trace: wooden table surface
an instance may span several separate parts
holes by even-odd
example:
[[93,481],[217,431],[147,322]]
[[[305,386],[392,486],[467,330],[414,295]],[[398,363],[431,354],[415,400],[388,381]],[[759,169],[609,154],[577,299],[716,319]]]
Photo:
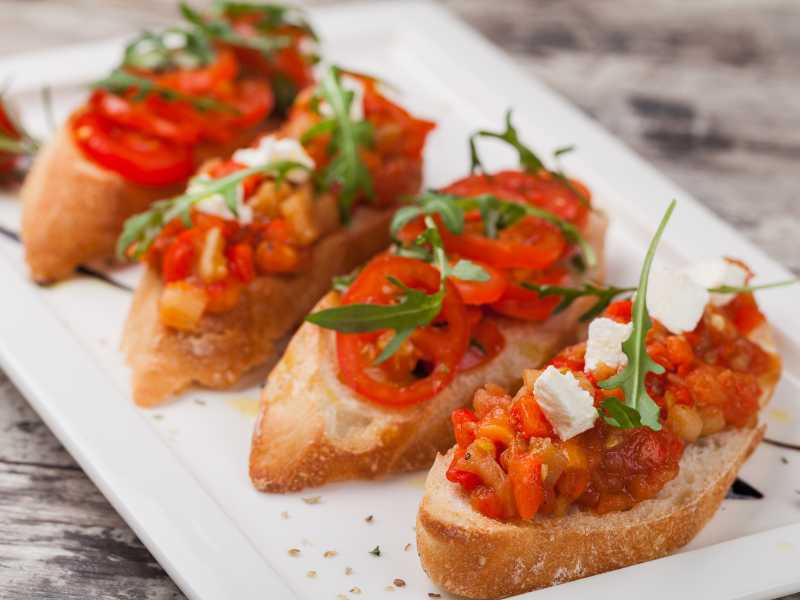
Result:
[[[526,71],[558,90],[794,272],[800,274],[800,196],[797,173],[800,160],[800,3],[795,0],[696,0],[690,3],[676,0],[503,0],[444,0],[444,4],[508,51]],[[151,600],[184,597],[175,585],[0,370],[0,598],[146,598]],[[0,0],[0,56],[57,45],[102,38],[171,21],[176,12],[173,0]]]

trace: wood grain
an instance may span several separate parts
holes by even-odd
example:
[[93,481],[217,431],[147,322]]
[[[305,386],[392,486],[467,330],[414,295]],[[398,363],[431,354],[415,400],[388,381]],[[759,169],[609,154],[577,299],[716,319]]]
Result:
[[[736,3],[705,0],[683,3],[672,0],[503,0],[445,0],[441,1],[514,56],[524,69],[567,97],[790,269],[800,274],[800,205],[797,164],[800,159],[800,70],[800,4],[793,0],[744,0]],[[180,598],[184,597],[6,378],[0,373],[0,562],[0,598]],[[174,0],[0,0],[0,55],[101,38],[167,22],[176,14]]]

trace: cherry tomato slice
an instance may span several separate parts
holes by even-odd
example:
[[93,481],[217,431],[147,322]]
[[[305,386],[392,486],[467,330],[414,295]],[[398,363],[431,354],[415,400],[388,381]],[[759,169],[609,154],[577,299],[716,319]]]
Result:
[[542,208],[576,224],[582,224],[588,212],[591,195],[588,189],[580,182],[571,179],[568,185],[548,173],[533,174],[521,171],[502,171],[491,175],[482,174],[469,176],[450,185],[444,191],[452,194],[472,197],[483,194],[491,194],[503,199],[528,203]]
[[[510,282],[502,298],[490,306],[493,310],[503,315],[522,320],[535,321],[542,321],[547,319],[560,301],[559,296],[550,296],[542,297],[536,292],[523,287],[518,282]],[[542,284],[546,283],[553,284],[561,283],[565,275],[565,271],[560,268],[553,268],[548,271],[528,280]]]
[[85,112],[75,117],[72,122],[72,130],[75,142],[84,153],[92,160],[103,167],[117,172],[130,181],[144,185],[161,186],[184,181],[191,175],[194,169],[192,154],[188,147],[167,142],[114,124],[91,112]]
[[195,144],[201,139],[201,124],[197,118],[195,109],[183,102],[168,101],[156,96],[150,96],[140,101],[132,101],[123,96],[99,90],[93,93],[89,102],[90,106],[104,118],[118,125],[137,130],[142,133],[180,144]]
[[206,66],[195,69],[179,69],[155,76],[147,71],[137,71],[138,75],[152,79],[160,86],[169,88],[187,94],[204,95],[213,90],[233,81],[239,72],[238,62],[232,49],[224,48],[219,48],[214,62]]
[[[430,325],[416,329],[409,339],[425,368],[419,378],[412,371],[400,380],[387,364],[376,366],[372,364],[379,351],[377,343],[382,332],[358,334],[337,333],[337,352],[341,378],[345,383],[368,399],[382,405],[397,407],[413,405],[433,397],[455,377],[458,366],[469,344],[469,332],[466,309],[455,286],[448,281],[440,315]],[[436,269],[424,262],[408,258],[383,255],[371,261],[359,275],[342,298],[342,304],[366,303],[389,304],[402,293],[386,279],[392,275],[409,287],[431,293],[438,289],[440,276]]]
[[455,235],[442,226],[440,231],[446,249],[451,253],[475,260],[480,260],[498,268],[509,269],[513,268],[544,269],[550,266],[562,256],[566,248],[566,243],[559,230],[549,223],[534,217],[526,217],[511,226],[500,231],[496,239],[487,238],[482,232],[471,233],[468,227],[461,235]]

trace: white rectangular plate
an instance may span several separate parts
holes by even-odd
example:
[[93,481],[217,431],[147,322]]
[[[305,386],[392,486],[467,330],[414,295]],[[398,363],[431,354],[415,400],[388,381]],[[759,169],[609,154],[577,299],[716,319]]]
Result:
[[[414,544],[414,522],[425,473],[372,482],[351,482],[289,495],[264,495],[252,489],[247,474],[247,459],[260,382],[224,394],[194,389],[169,406],[147,411],[135,408],[130,399],[127,370],[117,347],[131,294],[93,278],[80,277],[44,290],[28,282],[19,244],[0,239],[0,361],[30,402],[187,595],[194,599],[335,598],[357,586],[365,598],[423,598],[436,590],[419,565]],[[612,220],[608,257],[612,282],[633,282],[645,246],[666,203],[676,197],[680,203],[662,244],[661,259],[672,262],[722,254],[742,257],[764,281],[788,277],[787,272],[551,91],[521,75],[504,55],[440,8],[424,3],[355,4],[312,13],[321,32],[326,57],[349,67],[380,75],[405,92],[403,103],[439,123],[427,150],[426,183],[434,186],[464,175],[468,167],[466,135],[477,127],[498,127],[505,109],[512,106],[523,137],[546,156],[556,147],[575,142],[580,152],[566,158],[569,171],[586,181]],[[634,598],[768,598],[800,588],[800,454],[763,444],[741,473],[744,479],[767,495],[762,501],[727,500],[713,521],[687,549],[671,557],[531,594],[537,598],[568,598],[590,590],[599,597]],[[120,54],[120,40],[15,58],[0,63],[0,81],[13,76],[12,102],[22,109],[22,119],[44,136],[47,129],[37,94],[43,85],[53,86],[57,117],[63,118],[82,96],[81,87],[110,67]],[[762,294],[761,303],[772,320],[780,324],[786,374],[766,415],[770,438],[800,442],[800,408],[796,402],[800,369],[800,291],[795,288]],[[15,231],[19,226],[19,202],[9,196],[0,199],[0,224]],[[491,166],[513,165],[513,155],[492,145]],[[136,267],[111,275],[122,282],[136,282]],[[392,586],[396,577],[406,581],[403,589]],[[289,556],[289,548],[300,548],[300,556]],[[369,552],[380,545],[380,558]],[[319,495],[318,504],[303,501]]]

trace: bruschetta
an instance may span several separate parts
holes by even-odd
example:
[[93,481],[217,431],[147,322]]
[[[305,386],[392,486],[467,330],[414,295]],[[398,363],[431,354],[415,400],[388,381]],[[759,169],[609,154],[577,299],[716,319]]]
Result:
[[230,387],[249,369],[268,363],[275,355],[275,345],[301,320],[329,286],[332,276],[347,272],[389,244],[388,227],[394,202],[400,197],[418,192],[422,177],[422,151],[433,123],[418,119],[387,98],[375,79],[329,68],[314,87],[300,94],[283,129],[234,154],[229,161],[210,161],[191,182],[185,196],[154,205],[152,210],[129,219],[120,242],[120,251],[144,259],[148,270],[137,289],[124,331],[123,347],[132,370],[133,397],[137,404],[152,407],[194,383],[214,388]]
[[[438,458],[428,476],[417,520],[417,544],[422,566],[434,582],[451,593],[470,598],[498,599],[664,556],[689,542],[715,513],[741,466],[764,435],[757,416],[774,391],[781,369],[771,330],[745,283],[750,274],[741,263],[719,259],[684,272],[660,270],[642,278],[650,284],[634,300],[620,300],[608,306],[603,315],[590,323],[588,341],[564,349],[543,369],[523,370],[523,384],[513,396],[504,386],[489,384],[475,392],[472,407],[451,414],[457,446]],[[726,293],[709,293],[706,287],[723,288]]]
[[291,341],[285,353],[267,379],[252,442],[249,470],[254,487],[264,491],[285,492],[345,479],[370,478],[429,467],[437,453],[453,443],[449,427],[449,412],[467,403],[479,382],[491,377],[511,385],[524,365],[540,365],[578,334],[581,302],[560,313],[557,299],[541,297],[524,286],[534,283],[577,283],[601,279],[605,217],[591,208],[588,189],[530,162],[521,169],[472,175],[438,192],[425,192],[415,204],[398,210],[393,225],[397,244],[371,261],[353,278],[325,296]]
[[277,103],[311,83],[313,55],[302,49],[313,39],[313,32],[297,11],[276,5],[219,2],[214,12],[202,18],[185,5],[183,9],[189,24],[158,33],[144,33],[126,47],[122,64],[107,77],[94,83],[90,98],[69,116],[68,120],[38,154],[23,186],[22,238],[32,279],[44,284],[68,277],[82,262],[113,257],[115,244],[126,218],[147,208],[153,201],[178,194],[197,167],[208,158],[224,156],[248,143],[275,123]]

